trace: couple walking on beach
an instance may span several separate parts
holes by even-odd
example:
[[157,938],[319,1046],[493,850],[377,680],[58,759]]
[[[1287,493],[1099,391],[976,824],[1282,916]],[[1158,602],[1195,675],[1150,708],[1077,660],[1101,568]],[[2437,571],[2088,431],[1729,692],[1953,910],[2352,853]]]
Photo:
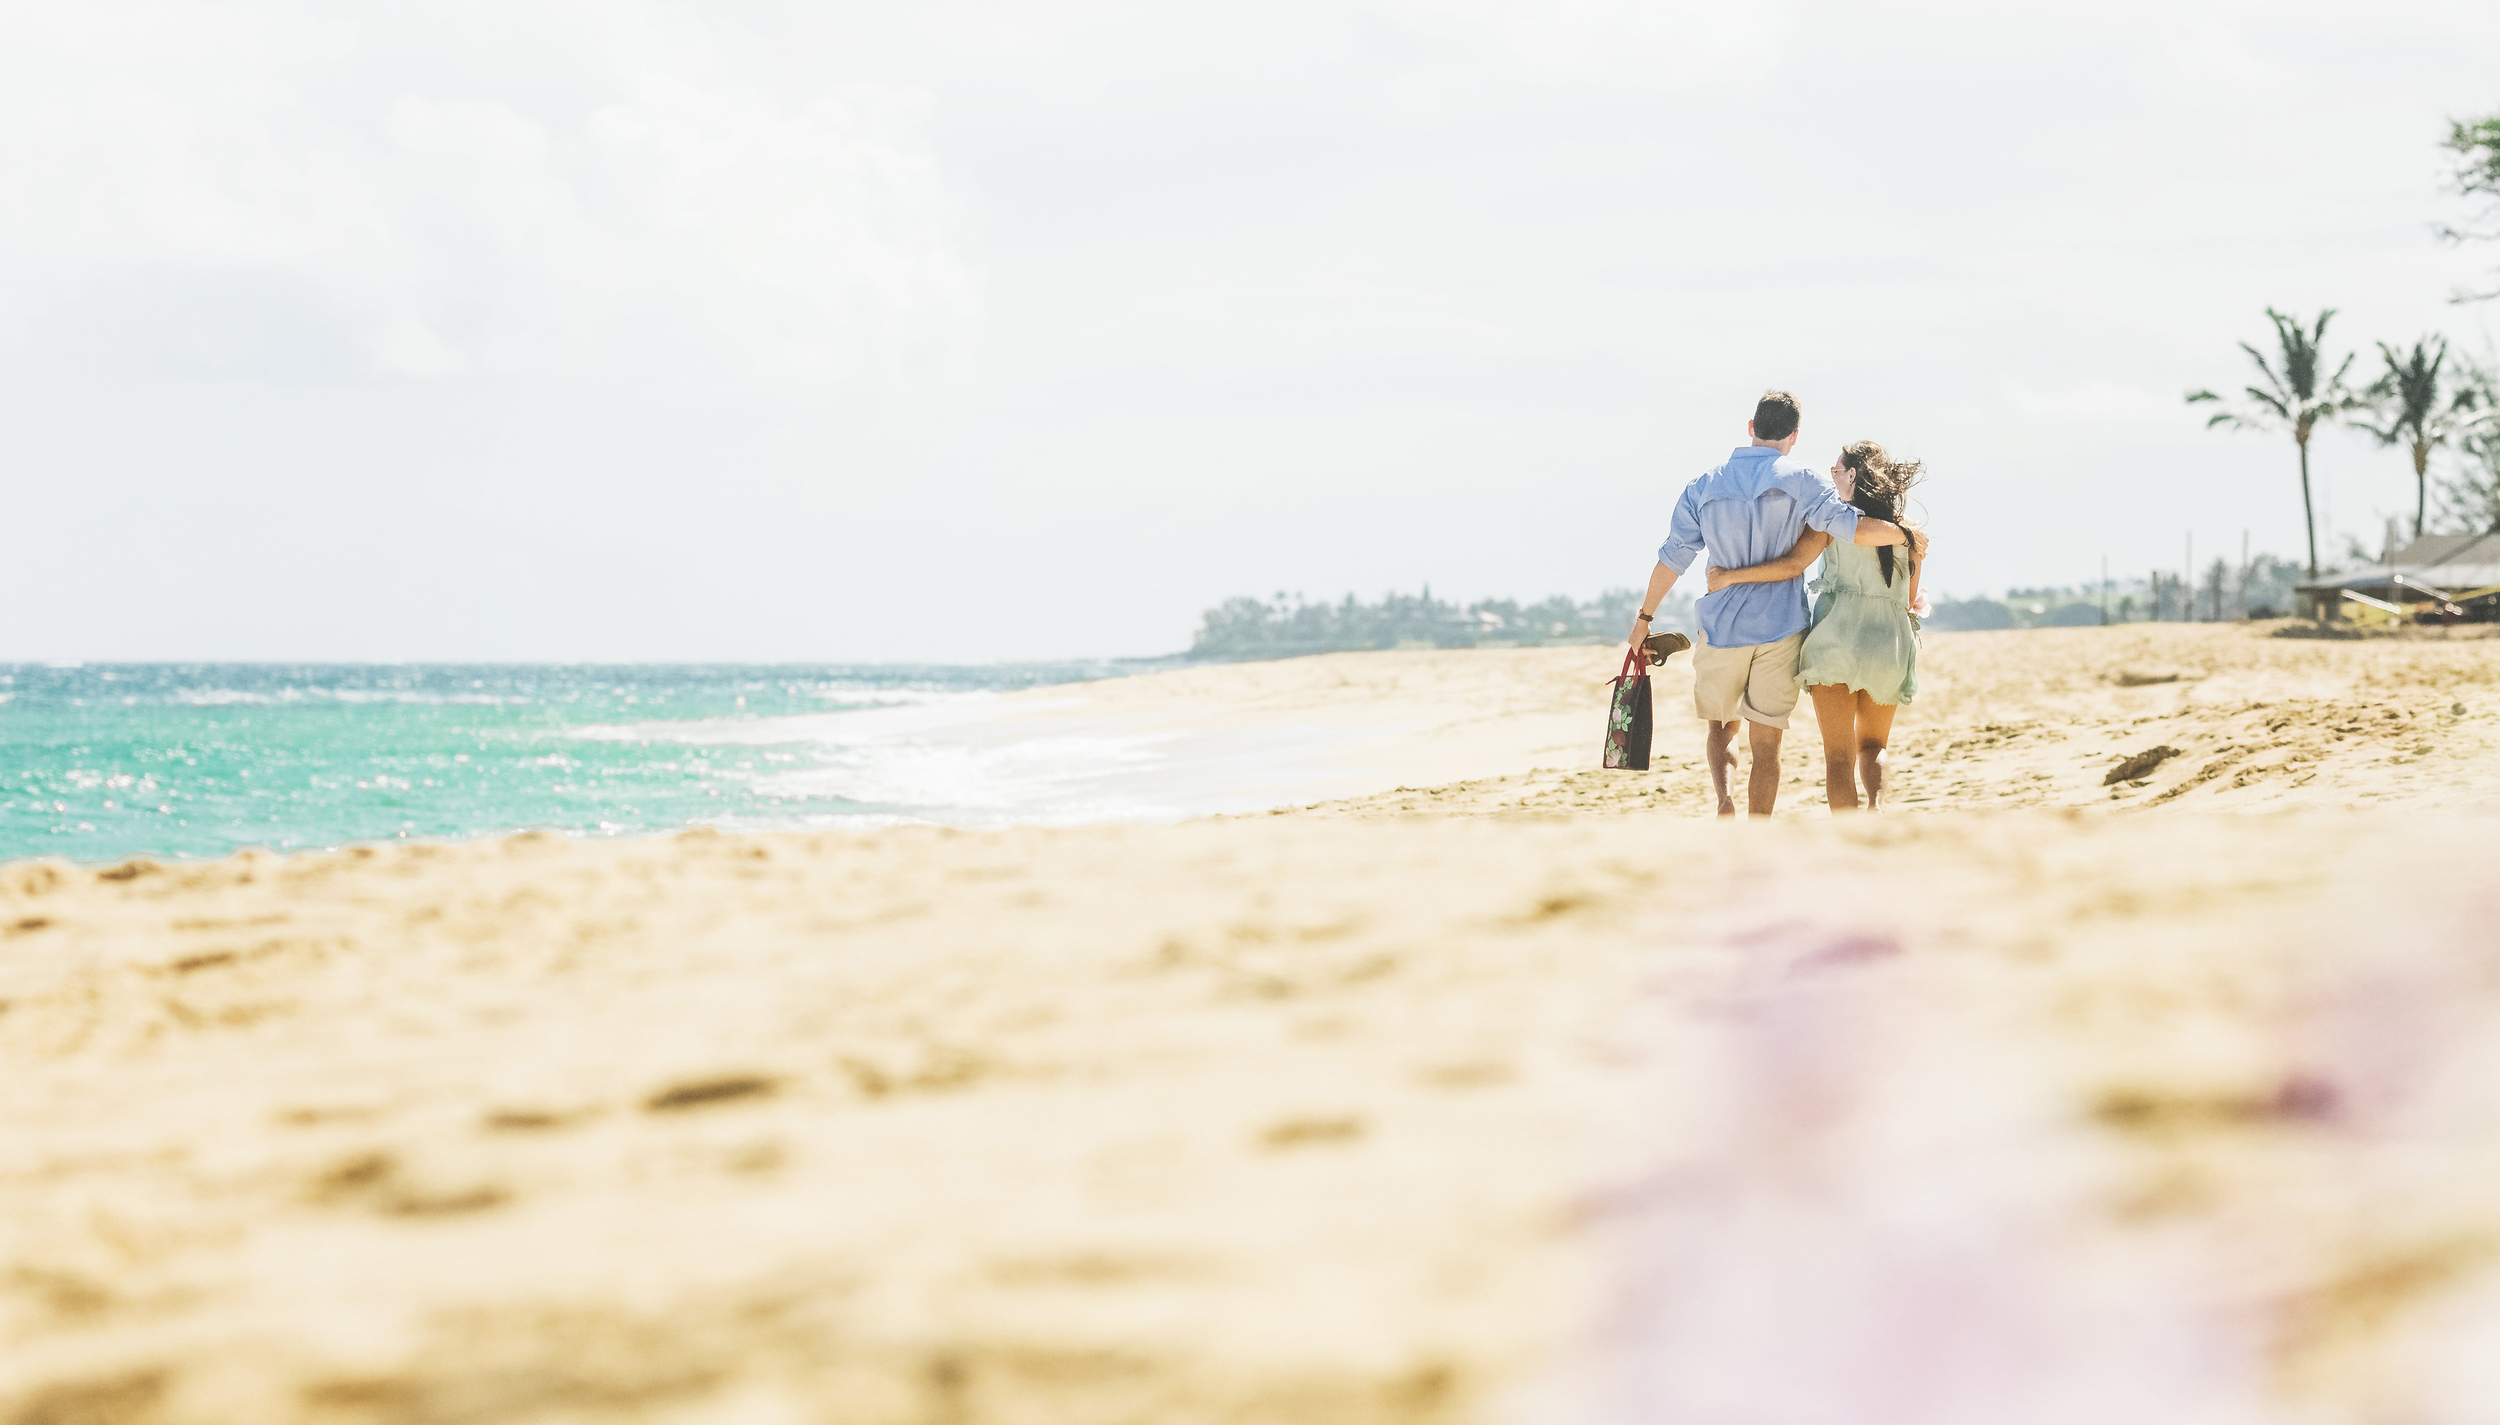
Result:
[[[1810,695],[1824,745],[1828,804],[1839,811],[1879,804],[1884,782],[1884,757],[1895,712],[1915,694],[1921,571],[1929,540],[1903,518],[1904,502],[1921,465],[1894,460],[1875,442],[1861,441],[1843,449],[1828,478],[1792,456],[1802,414],[1795,396],[1772,390],[1761,397],[1748,427],[1752,442],[1689,484],[1680,497],[1630,637],[1654,661],[1689,645],[1681,634],[1651,634],[1651,617],[1679,578],[1706,548],[1708,590],[1695,606],[1700,640],[1693,648],[1695,714],[1706,723],[1705,751],[1722,816],[1736,811],[1730,788],[1738,726],[1745,726],[1751,757],[1747,804],[1752,815],[1772,814],[1779,786],[1780,743],[1802,688]],[[1824,567],[1810,608],[1802,576],[1819,556]]]

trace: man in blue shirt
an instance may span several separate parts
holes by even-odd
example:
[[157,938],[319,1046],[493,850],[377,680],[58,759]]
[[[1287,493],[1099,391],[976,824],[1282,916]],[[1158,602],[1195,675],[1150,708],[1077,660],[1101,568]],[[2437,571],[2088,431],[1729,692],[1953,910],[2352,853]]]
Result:
[[[1775,560],[1789,552],[1808,527],[1862,545],[1904,544],[1908,538],[1898,525],[1864,514],[1841,499],[1829,479],[1789,456],[1797,443],[1801,414],[1796,398],[1782,390],[1764,393],[1747,428],[1752,442],[1684,488],[1630,637],[1635,644],[1649,636],[1653,612],[1705,547],[1712,565],[1733,569]],[[1700,637],[1693,651],[1695,712],[1709,726],[1704,744],[1721,815],[1735,814],[1729,785],[1736,725],[1748,723],[1752,763],[1749,781],[1749,813],[1768,816],[1776,805],[1781,737],[1800,694],[1796,667],[1810,612],[1802,576],[1777,582],[1735,584],[1703,596],[1695,605]]]

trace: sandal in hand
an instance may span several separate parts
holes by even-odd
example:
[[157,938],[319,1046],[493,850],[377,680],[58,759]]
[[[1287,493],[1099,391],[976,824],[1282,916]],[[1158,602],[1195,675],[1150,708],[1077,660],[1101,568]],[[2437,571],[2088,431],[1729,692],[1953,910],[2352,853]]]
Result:
[[1648,661],[1653,664],[1663,663],[1669,655],[1691,648],[1691,640],[1685,634],[1670,631],[1652,634],[1642,641],[1642,646],[1648,656]]

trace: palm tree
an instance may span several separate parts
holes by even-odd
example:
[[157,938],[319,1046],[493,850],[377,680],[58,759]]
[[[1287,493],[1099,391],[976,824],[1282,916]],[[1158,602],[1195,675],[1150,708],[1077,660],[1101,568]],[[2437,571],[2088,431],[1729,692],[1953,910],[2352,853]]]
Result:
[[2500,533],[2500,428],[2487,427],[2463,437],[2458,443],[2460,457],[2457,470],[2443,487],[2443,516],[2475,532]]
[[2468,362],[2462,384],[2474,394],[2486,418],[2454,438],[2457,468],[2442,490],[2443,517],[2470,531],[2500,533],[2500,416],[2500,367],[2479,368]]
[[2378,344],[2387,370],[2365,393],[2377,410],[2378,424],[2358,420],[2354,424],[2388,446],[2408,443],[2417,479],[2416,539],[2424,533],[2428,491],[2427,473],[2433,450],[2488,421],[2492,411],[2477,411],[2477,391],[2471,381],[2443,391],[2442,369],[2448,354],[2445,339],[2433,337],[2415,343],[2408,357],[2382,342]]
[[2316,535],[2309,465],[2309,443],[2317,420],[2343,415],[2362,402],[2344,383],[2355,356],[2348,353],[2329,378],[2319,379],[2323,366],[2322,337],[2334,310],[2323,310],[2311,328],[2305,331],[2299,322],[2269,307],[2265,313],[2275,326],[2280,352],[2281,371],[2251,344],[2240,344],[2262,375],[2264,384],[2245,387],[2246,403],[2234,406],[2209,389],[2187,394],[2188,403],[2213,402],[2224,406],[2207,425],[2250,429],[2289,430],[2298,445],[2310,578],[2316,579],[2318,570]]

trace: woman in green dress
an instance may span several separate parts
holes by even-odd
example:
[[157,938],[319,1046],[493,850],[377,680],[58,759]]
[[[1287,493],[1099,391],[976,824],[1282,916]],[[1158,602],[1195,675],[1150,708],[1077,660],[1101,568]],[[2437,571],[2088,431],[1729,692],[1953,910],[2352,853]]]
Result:
[[1920,462],[1895,461],[1874,441],[1861,441],[1845,448],[1831,474],[1841,497],[1865,513],[1900,524],[1912,534],[1910,549],[1834,545],[1830,536],[1810,529],[1787,555],[1776,561],[1733,570],[1712,567],[1706,576],[1712,592],[1731,583],[1779,581],[1799,577],[1819,555],[1823,559],[1809,631],[1801,652],[1797,673],[1811,696],[1825,748],[1827,800],[1833,811],[1859,808],[1862,782],[1866,808],[1879,806],[1885,779],[1885,756],[1894,715],[1915,696],[1921,581],[1928,543],[1925,532],[1902,517],[1907,492],[1921,472]]

